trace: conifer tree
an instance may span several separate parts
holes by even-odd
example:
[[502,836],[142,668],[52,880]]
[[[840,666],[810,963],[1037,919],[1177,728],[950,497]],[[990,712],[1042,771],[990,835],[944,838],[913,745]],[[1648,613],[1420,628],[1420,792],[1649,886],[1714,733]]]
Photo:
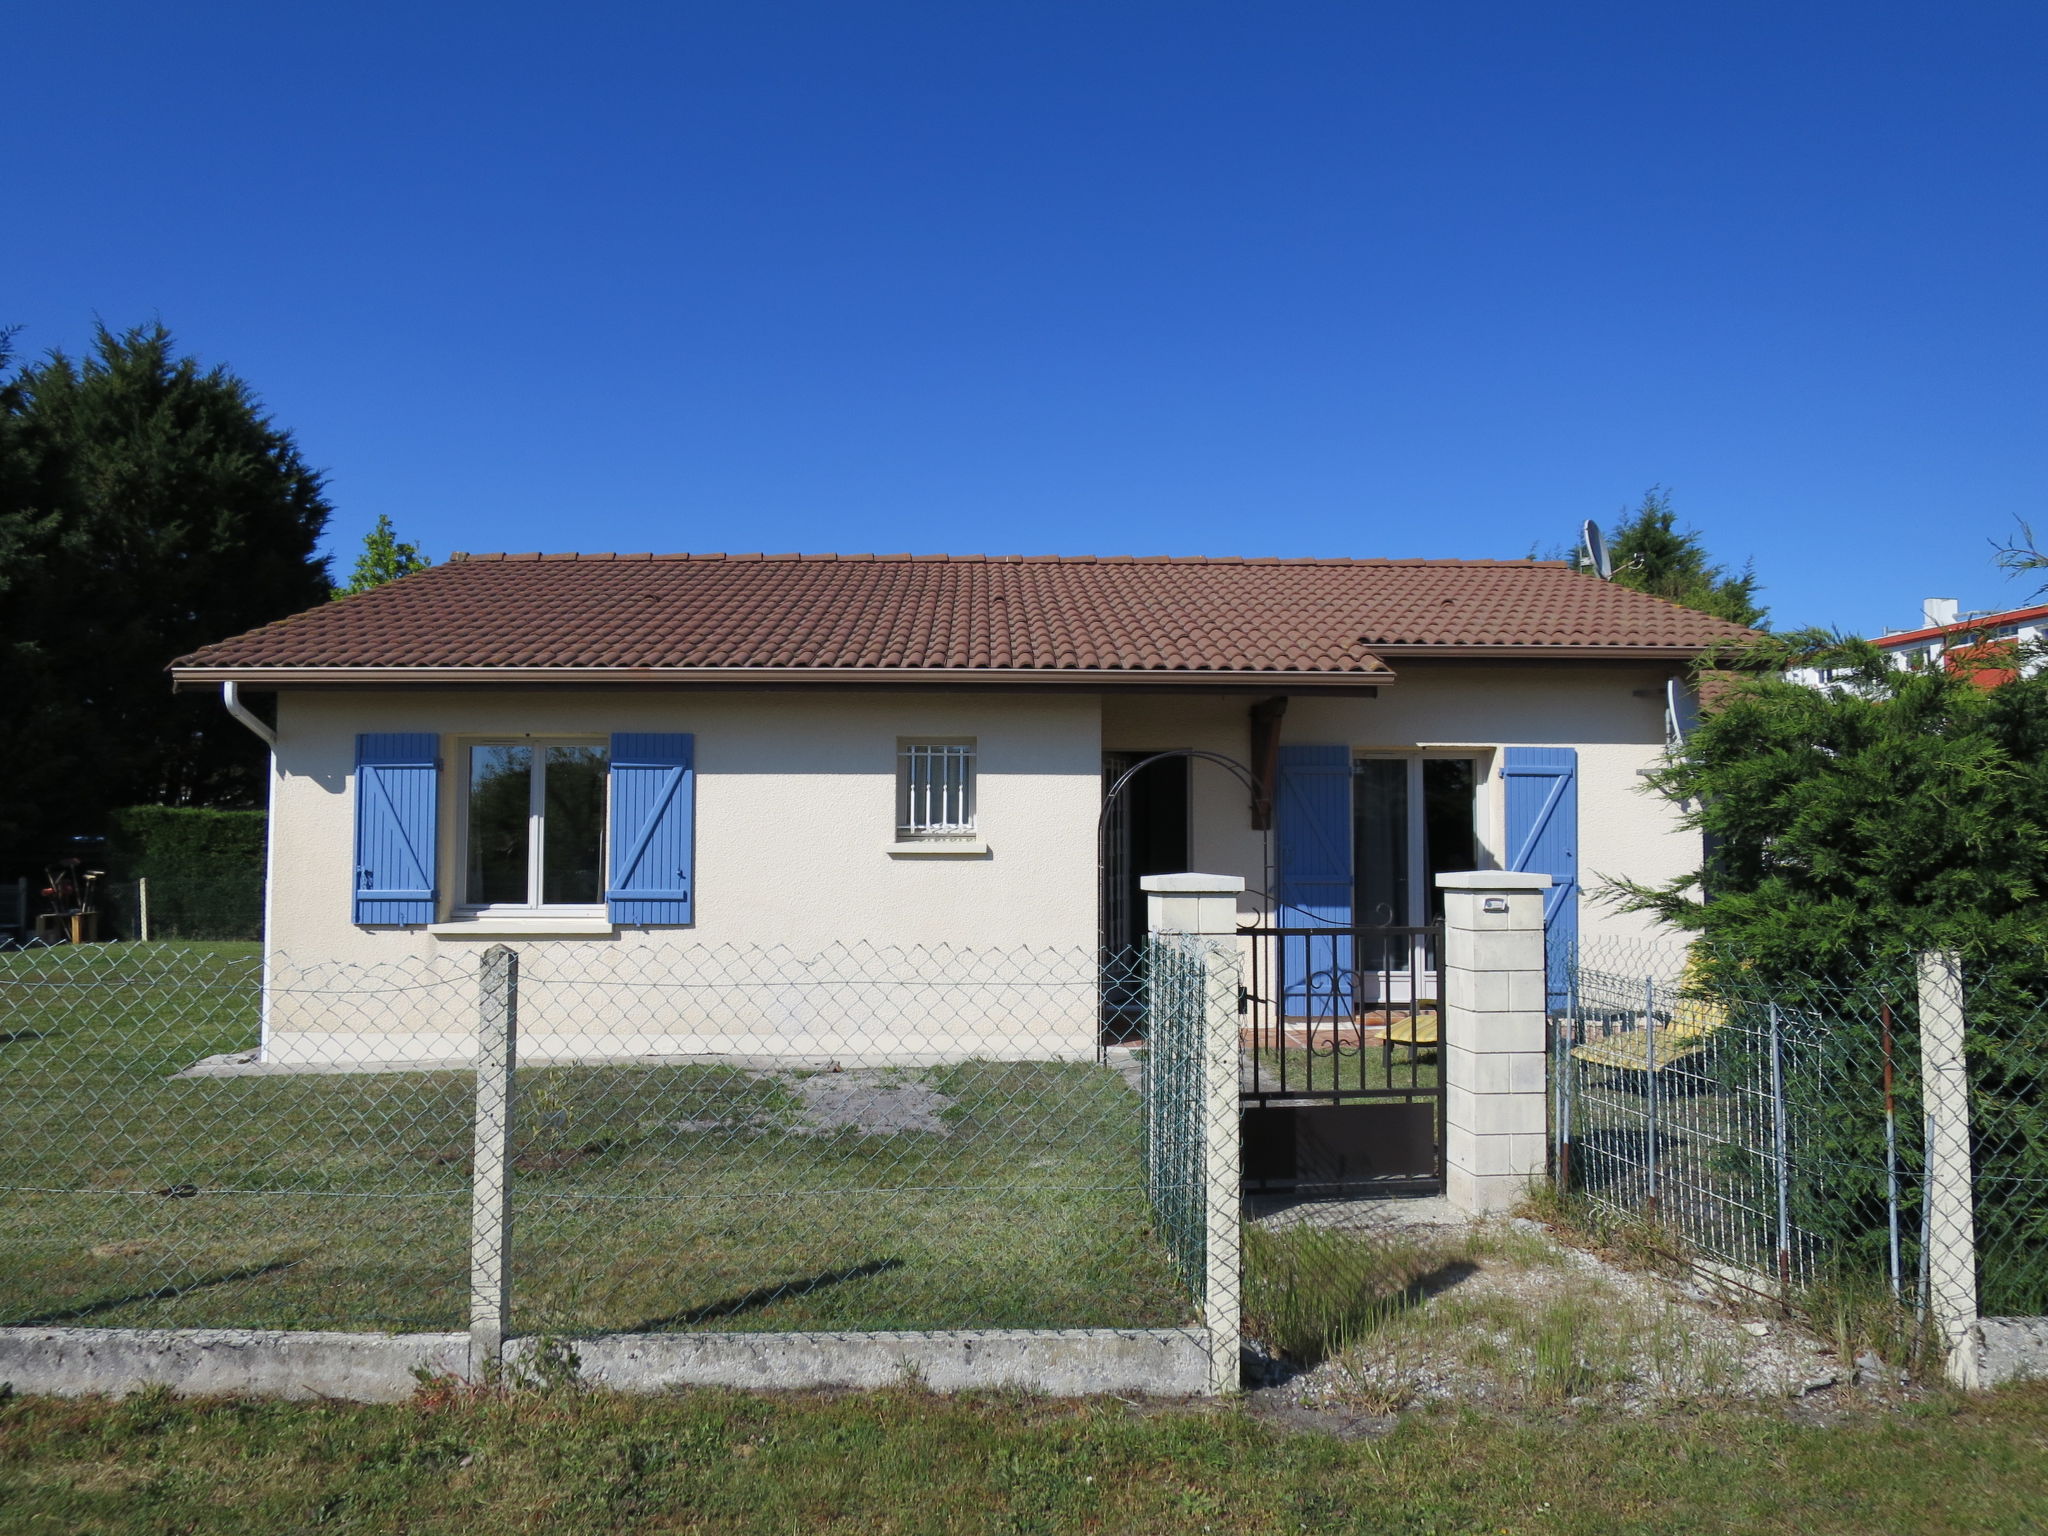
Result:
[[431,566],[433,562],[425,557],[417,544],[399,541],[389,516],[380,514],[371,531],[365,536],[363,551],[359,556],[347,585],[334,590],[336,598],[356,595]]
[[247,384],[230,372],[177,355],[171,333],[158,323],[116,334],[100,326],[80,359],[56,351],[18,371],[0,393],[0,675],[16,725],[8,753],[0,754],[0,856],[10,874],[48,856],[65,838],[98,832],[108,808],[131,803],[234,805],[255,803],[261,788],[262,746],[222,713],[218,699],[173,695],[164,668],[179,654],[323,601],[329,584],[315,545],[330,513],[320,474],[305,463],[290,433],[274,425]]
[[1763,627],[1768,611],[1755,601],[1758,582],[1753,570],[1747,565],[1738,573],[1712,563],[1696,531],[1678,529],[1677,515],[1667,491],[1653,486],[1633,512],[1627,514],[1605,535],[1616,583],[1719,617],[1753,627]]

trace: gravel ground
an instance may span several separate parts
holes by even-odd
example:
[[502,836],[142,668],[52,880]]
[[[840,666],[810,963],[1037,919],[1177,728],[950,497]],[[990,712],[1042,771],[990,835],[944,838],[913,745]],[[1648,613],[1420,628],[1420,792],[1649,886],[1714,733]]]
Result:
[[1872,1355],[1846,1366],[1831,1347],[1780,1316],[1729,1308],[1726,1299],[1699,1285],[1630,1270],[1562,1242],[1541,1224],[1515,1217],[1466,1227],[1437,1202],[1390,1202],[1325,1209],[1300,1207],[1263,1218],[1272,1225],[1334,1225],[1385,1241],[1425,1244],[1438,1258],[1416,1301],[1380,1322],[1343,1353],[1305,1370],[1270,1356],[1254,1342],[1247,1351],[1247,1377],[1259,1405],[1284,1417],[1317,1411],[1373,1418],[1441,1402],[1507,1408],[1607,1407],[1641,1413],[1682,1401],[1810,1399],[1813,1405],[1888,1402],[1913,1390]]

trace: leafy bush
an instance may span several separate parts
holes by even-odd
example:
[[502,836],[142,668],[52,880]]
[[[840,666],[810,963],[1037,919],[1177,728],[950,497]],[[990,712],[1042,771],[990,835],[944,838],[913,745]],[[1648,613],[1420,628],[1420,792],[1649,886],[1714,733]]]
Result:
[[[1958,950],[1965,966],[1984,1310],[1989,1313],[2048,1313],[2048,858],[2048,670],[2016,677],[2008,667],[1900,671],[1865,643],[1808,637],[1755,661],[1829,666],[1848,686],[1816,689],[1764,675],[1735,682],[1656,783],[1707,837],[1710,854],[1701,873],[1663,887],[1617,886],[1626,903],[1698,931],[1707,991],[1754,1007],[1773,1000],[1801,1021],[1789,1033],[1787,1097],[1806,1145],[1793,1151],[1824,1174],[1826,1187],[1796,1190],[1800,1221],[1871,1262],[1886,1248],[1880,1018],[1889,1003],[1896,1025],[1901,1143],[1919,1137],[1912,955],[1927,950]],[[1725,1053],[1729,1071],[1752,1074],[1759,1065]]]

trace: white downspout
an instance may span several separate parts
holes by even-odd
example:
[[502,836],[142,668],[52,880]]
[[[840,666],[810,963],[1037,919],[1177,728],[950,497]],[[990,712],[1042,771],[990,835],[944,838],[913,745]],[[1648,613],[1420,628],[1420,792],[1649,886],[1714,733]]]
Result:
[[248,709],[239,698],[238,683],[225,680],[222,684],[222,701],[229,714],[264,741],[269,750],[266,796],[266,852],[259,1041],[258,1060],[269,1061],[269,1038],[271,1030],[272,960],[270,937],[273,931],[272,915],[275,887],[277,747],[276,732]]
[[240,700],[237,682],[225,680],[221,685],[223,703],[229,714],[264,741],[274,755],[277,744],[276,732],[250,711]]

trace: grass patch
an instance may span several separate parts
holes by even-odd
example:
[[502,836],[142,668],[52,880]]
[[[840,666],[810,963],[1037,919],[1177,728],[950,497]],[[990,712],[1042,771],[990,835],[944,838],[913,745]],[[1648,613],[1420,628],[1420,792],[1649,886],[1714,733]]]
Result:
[[1390,1232],[1360,1231],[1302,1224],[1276,1228],[1248,1225],[1244,1233],[1244,1313],[1246,1333],[1293,1364],[1310,1367],[1348,1347],[1402,1309],[1417,1304],[1446,1265],[1442,1244]]
[[1647,1402],[1696,1401],[1762,1388],[1749,1377],[1734,1326],[1637,1287],[1622,1287],[1583,1268],[1541,1231],[1507,1222],[1485,1222],[1462,1228],[1413,1230],[1394,1225],[1342,1228],[1303,1225],[1247,1229],[1246,1332],[1291,1365],[1319,1369],[1307,1388],[1310,1399],[1382,1414],[1442,1401],[1553,1409],[1597,1403],[1638,1408]]
[[1825,1275],[1793,1296],[1792,1307],[1819,1336],[1831,1343],[1841,1364],[1850,1365],[1866,1351],[1874,1353],[1890,1367],[1917,1379],[1940,1374],[1941,1350],[1929,1324],[1892,1293],[1887,1279],[1846,1270]]
[[0,1405],[0,1508],[9,1531],[129,1533],[407,1530],[417,1536],[508,1530],[1013,1533],[1366,1532],[1411,1536],[1638,1536],[1736,1531],[1826,1536],[2038,1531],[2048,1519],[2048,1388],[2034,1386],[1819,1427],[1764,1410],[1714,1411],[1640,1420],[1571,1413],[1518,1417],[1412,1414],[1384,1438],[1360,1442],[1275,1430],[1240,1409],[1041,1401],[1007,1396],[946,1399],[908,1391],[837,1397],[698,1392],[635,1400],[596,1392],[457,1396],[379,1407],[173,1400],[150,1394],[118,1403],[19,1399]]
[[[1139,1103],[1113,1071],[1083,1063],[977,1061],[875,1079],[882,1088],[913,1086],[941,1109],[918,1130],[883,1134],[807,1121],[797,1077],[694,1064],[530,1067],[519,1074],[513,1326],[527,1332],[653,1329],[1156,1326],[1188,1321],[1190,1306],[1150,1228]],[[255,1046],[259,947],[222,943],[127,945],[0,954],[0,1321],[163,1327],[456,1328],[465,1318],[473,1082],[467,1071],[181,1079],[171,1075],[202,1057]]]
[[1796,1317],[1816,1335],[1832,1344],[1840,1365],[1850,1366],[1865,1352],[1874,1353],[1891,1367],[1918,1379],[1939,1370],[1937,1347],[1926,1324],[1892,1294],[1887,1279],[1846,1268],[1827,1273],[1788,1294],[1780,1294],[1767,1277],[1728,1274],[1718,1265],[1698,1263],[1688,1256],[1682,1235],[1646,1216],[1618,1211],[1575,1193],[1561,1193],[1549,1184],[1535,1186],[1520,1207],[1522,1213],[1551,1227],[1562,1236],[1625,1267],[1670,1277],[1689,1277],[1722,1294],[1733,1309],[1750,1312],[1778,1310]]
[[1318,1090],[1354,1089],[1434,1090],[1439,1080],[1440,1067],[1436,1047],[1389,1046],[1371,1040],[1362,1046],[1310,1049],[1299,1046],[1262,1049],[1258,1054],[1261,1089],[1271,1091],[1310,1092]]

